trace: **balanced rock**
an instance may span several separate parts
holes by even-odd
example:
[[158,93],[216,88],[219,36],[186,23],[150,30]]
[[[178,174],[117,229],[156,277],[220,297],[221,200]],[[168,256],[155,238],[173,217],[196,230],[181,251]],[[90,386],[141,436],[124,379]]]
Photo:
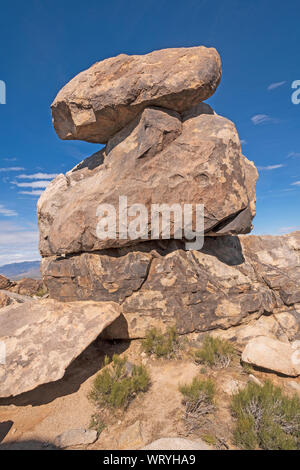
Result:
[[247,345],[242,354],[242,361],[264,369],[286,375],[295,377],[300,375],[300,341],[296,341],[294,345],[289,343],[284,343],[265,336],[259,336],[259,337],[252,339]]
[[221,76],[221,63],[219,55],[215,49],[202,47],[179,48],[160,50],[144,55],[130,55],[122,54],[97,63],[74,78],[59,92],[51,107],[54,127],[60,138],[65,139],[77,139],[100,143],[105,143],[139,114],[144,108],[153,105],[173,110],[180,113],[205,100],[213,94],[219,83]]
[[102,331],[120,315],[120,309],[118,305],[112,302],[85,302],[61,303],[54,300],[34,301],[15,306],[9,306],[0,310],[0,341],[4,343],[6,351],[6,363],[0,366],[0,397],[6,397],[15,396],[35,388],[39,385],[58,380],[62,378],[68,365],[97,338]]
[[[40,249],[42,256],[62,255],[94,251],[134,244],[145,239],[151,239],[151,209],[153,204],[178,204],[183,210],[184,204],[204,204],[204,233],[211,236],[243,233],[247,233],[251,230],[253,218],[255,214],[255,185],[257,174],[255,167],[242,155],[239,138],[233,123],[222,117],[215,115],[207,105],[201,105],[182,116],[174,112],[156,108],[146,108],[136,119],[109,141],[106,147],[101,153],[94,156],[93,165],[91,159],[82,163],[65,175],[59,175],[48,187],[39,200],[38,211],[40,234]],[[137,204],[143,204],[147,209],[148,223],[143,233],[134,239],[120,236],[121,219],[117,216],[117,227],[116,236],[103,239],[97,237],[96,231],[98,222],[97,209],[100,204],[109,204],[114,206],[119,214],[119,197],[126,197],[128,207]],[[175,237],[172,226],[170,237]]]

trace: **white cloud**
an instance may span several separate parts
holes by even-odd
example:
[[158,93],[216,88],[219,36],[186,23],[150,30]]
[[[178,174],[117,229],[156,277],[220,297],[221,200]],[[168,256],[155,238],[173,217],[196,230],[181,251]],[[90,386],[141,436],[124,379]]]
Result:
[[22,167],[8,167],[6,168],[0,168],[0,172],[8,172],[19,171],[23,171],[26,169]]
[[268,115],[264,114],[257,114],[252,117],[251,120],[254,125],[257,125],[269,122],[276,123],[280,122],[279,121],[278,119],[273,118]]
[[17,215],[19,214],[15,211],[10,209],[8,209],[6,207],[1,204],[0,205],[0,215],[2,215],[6,217],[18,216]]
[[46,181],[42,180],[40,181],[35,181],[26,183],[12,182],[14,184],[19,187],[24,188],[45,188],[49,185],[50,181]]
[[278,164],[276,165],[262,166],[258,166],[258,169],[261,170],[269,171],[281,168],[285,166],[284,164]]
[[43,192],[43,190],[34,190],[30,191],[19,191],[18,194],[29,195],[36,196],[40,196]]
[[293,186],[300,186],[300,181],[296,181],[296,182],[290,184]]
[[37,173],[29,175],[24,174],[18,175],[17,178],[22,179],[31,179],[42,180],[53,179],[59,175],[57,174],[40,173]]
[[38,260],[40,257],[38,250],[38,232],[35,227],[24,227],[4,221],[0,221],[0,265],[1,265],[17,262]]
[[242,145],[246,145],[247,143],[248,142],[244,139],[241,139],[240,141]]
[[283,81],[279,82],[275,82],[270,84],[267,89],[270,91],[271,91],[278,88],[282,86],[286,83],[286,81]]

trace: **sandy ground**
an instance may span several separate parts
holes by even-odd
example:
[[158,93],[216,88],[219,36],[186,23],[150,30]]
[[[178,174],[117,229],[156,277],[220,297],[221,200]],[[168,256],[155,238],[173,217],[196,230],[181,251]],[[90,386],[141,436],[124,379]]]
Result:
[[[52,449],[55,436],[65,431],[78,428],[88,428],[91,416],[97,411],[94,405],[87,397],[95,376],[102,368],[105,354],[124,353],[131,362],[138,363],[142,360],[147,363],[151,378],[151,388],[144,394],[140,395],[133,401],[125,412],[107,413],[103,418],[107,426],[95,443],[83,448],[94,449],[119,449],[123,447],[118,438],[132,425],[137,422],[141,422],[141,437],[143,445],[161,437],[181,436],[196,439],[206,434],[217,436],[217,443],[225,443],[225,448],[234,448],[231,443],[231,434],[233,423],[229,410],[230,397],[226,391],[226,385],[233,379],[241,383],[247,383],[248,377],[239,364],[220,371],[200,368],[190,360],[161,360],[142,358],[139,341],[111,343],[97,340],[73,362],[62,379],[55,383],[43,385],[32,391],[10,400],[0,399],[0,448],[19,449]],[[214,378],[217,384],[217,410],[207,421],[200,430],[191,435],[187,430],[183,422],[184,408],[181,402],[182,398],[178,388],[180,384],[192,382],[193,377],[202,374]],[[285,388],[287,392],[292,393],[288,385],[292,380],[300,384],[300,379],[288,379],[272,375],[272,381]],[[263,380],[271,375],[261,372],[255,372],[256,376]]]

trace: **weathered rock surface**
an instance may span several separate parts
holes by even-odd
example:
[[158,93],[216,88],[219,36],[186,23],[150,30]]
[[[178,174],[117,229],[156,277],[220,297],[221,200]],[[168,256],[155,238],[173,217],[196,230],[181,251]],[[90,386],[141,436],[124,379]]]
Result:
[[64,448],[69,447],[80,445],[86,445],[94,443],[97,439],[97,431],[93,430],[88,429],[88,430],[80,428],[81,429],[74,429],[66,431],[55,438],[54,445],[60,448]]
[[16,292],[12,292],[9,290],[0,290],[0,293],[11,299],[11,301],[17,303],[32,302],[32,297],[15,293]]
[[242,354],[242,361],[264,369],[277,372],[284,375],[296,377],[300,375],[300,341],[296,341],[295,344],[284,343],[265,336],[259,336],[259,337],[252,339],[247,345]]
[[102,331],[120,315],[120,309],[118,305],[112,302],[85,302],[61,303],[54,300],[31,301],[22,305],[5,307],[0,312],[0,341],[4,342],[6,349],[6,364],[0,366],[0,397],[7,397],[14,396],[33,389],[39,385],[57,380],[62,378],[68,365],[91,343],[95,340]]
[[[151,239],[151,212],[152,204],[179,204],[182,209],[184,204],[204,204],[204,232],[210,236],[243,233],[248,233],[252,226],[252,219],[255,214],[255,184],[257,172],[254,166],[241,153],[240,141],[234,125],[225,118],[207,112],[208,106],[200,105],[195,108],[181,120],[180,116],[173,112],[155,108],[148,108],[133,122],[108,142],[106,149],[102,151],[102,157],[98,153],[90,160],[84,162],[65,175],[59,175],[48,187],[39,200],[38,209],[40,236],[40,249],[42,256],[61,255],[94,251],[134,244],[145,239]],[[97,215],[98,204],[111,204],[118,210],[120,196],[127,197],[128,208],[134,204],[142,204],[147,207],[148,223],[144,231],[133,240],[128,236],[120,238],[120,218],[117,213],[117,225],[116,236],[105,239],[98,238],[96,234],[97,225],[100,219]],[[173,225],[171,231],[171,238],[175,237]],[[136,218],[128,216],[128,223]],[[162,234],[160,228],[159,239]]]
[[0,308],[2,308],[7,306],[11,304],[12,303],[12,299],[7,295],[4,293],[0,291]]
[[135,423],[130,426],[122,433],[121,434],[118,439],[118,444],[119,450],[129,450],[142,448],[140,447],[143,446],[145,442],[143,435],[142,423],[140,421],[136,421]]
[[197,439],[197,441],[193,441],[188,439],[176,437],[171,437],[167,438],[162,438],[155,441],[146,446],[141,450],[212,450],[212,447],[208,445],[200,439]]
[[[202,251],[184,251],[178,242],[150,242],[141,244],[136,247],[110,251],[106,253],[87,253],[67,258],[60,258],[51,257],[43,260],[44,279],[49,289],[50,296],[63,301],[86,299],[113,301],[121,304],[123,315],[104,332],[112,338],[140,337],[145,335],[145,331],[152,326],[165,327],[176,322],[178,330],[183,333],[221,329],[228,338],[238,340],[239,344],[245,345],[252,336],[272,333],[273,338],[279,338],[284,341],[292,341],[300,339],[300,304],[290,304],[292,298],[297,299],[300,283],[300,231],[279,237],[250,236],[207,238]],[[294,282],[288,286],[290,297],[286,297],[286,290],[292,276]],[[265,281],[272,278],[272,284]]]
[[129,56],[125,54],[99,62],[79,74],[64,87],[58,94],[51,107],[54,127],[60,138],[65,139],[78,139],[92,142],[105,143],[139,114],[144,108],[153,105],[176,111],[180,113],[188,109],[192,106],[209,98],[217,88],[221,77],[221,62],[217,50],[210,48],[201,47],[179,48],[160,50],[144,55],[135,55]]
[[0,290],[5,289],[7,289],[13,285],[14,283],[4,276],[3,277],[0,273]]
[[43,287],[43,283],[41,280],[37,280],[29,278],[24,278],[19,281],[18,280],[14,286],[10,288],[11,292],[13,292],[17,293],[21,295],[33,296],[40,292],[41,291]]

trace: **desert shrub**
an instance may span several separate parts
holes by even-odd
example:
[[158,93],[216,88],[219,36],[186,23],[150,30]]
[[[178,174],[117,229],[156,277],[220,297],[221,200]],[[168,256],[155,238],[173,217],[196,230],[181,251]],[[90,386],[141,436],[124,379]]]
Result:
[[227,341],[219,338],[215,338],[207,335],[204,339],[203,344],[201,348],[194,351],[194,356],[195,362],[217,367],[222,368],[228,367],[233,358],[235,354],[235,351],[232,345]]
[[179,346],[178,337],[176,331],[176,327],[170,327],[164,334],[159,330],[155,328],[150,329],[147,333],[145,338],[142,342],[142,349],[149,355],[153,354],[158,357],[173,358]]
[[300,399],[296,396],[290,398],[284,394],[280,388],[267,381],[262,387],[254,383],[248,383],[245,388],[232,397],[231,408],[233,416],[237,419],[234,434],[235,443],[240,447],[244,449],[285,450],[293,450],[300,449]]
[[106,425],[98,414],[93,414],[90,421],[89,428],[90,429],[96,430],[97,432],[98,438],[102,432],[106,427]]
[[201,423],[201,418],[215,410],[214,400],[215,392],[215,383],[210,379],[201,379],[195,377],[191,384],[186,384],[179,387],[179,389],[183,396],[183,403],[185,406],[185,422],[190,432],[196,429]]
[[253,367],[251,364],[241,361],[240,363],[243,369],[243,372],[248,375],[252,374],[254,372]]
[[47,290],[46,286],[43,286],[34,294],[38,297],[44,297],[48,292],[48,288]]
[[[106,406],[112,408],[125,408],[129,403],[138,393],[146,391],[150,384],[150,379],[146,368],[141,365],[134,365],[130,373],[126,370],[127,358],[121,358],[117,355],[113,356],[112,364],[104,369],[95,379],[89,397],[98,404],[102,406]],[[109,361],[107,357],[105,360],[105,364],[107,367]]]

